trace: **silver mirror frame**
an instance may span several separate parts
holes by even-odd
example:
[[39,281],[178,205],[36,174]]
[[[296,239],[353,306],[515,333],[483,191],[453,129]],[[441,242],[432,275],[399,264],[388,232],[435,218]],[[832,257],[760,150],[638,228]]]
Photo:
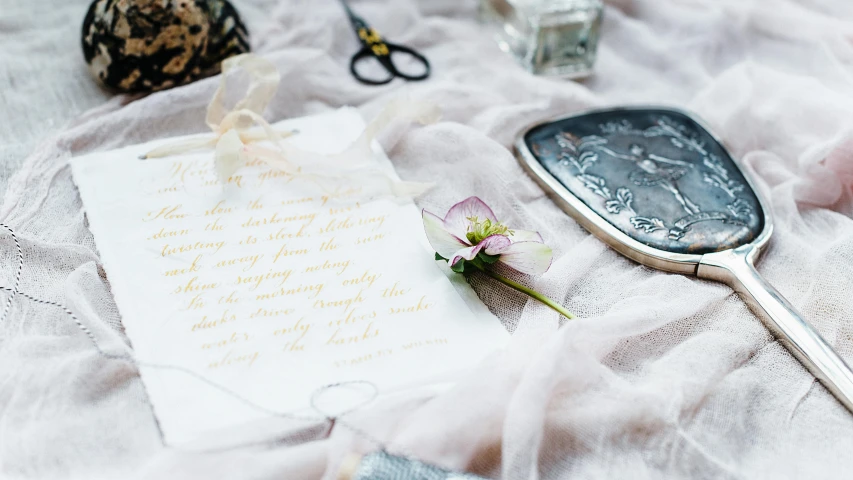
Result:
[[[656,249],[633,239],[605,220],[574,195],[542,166],[527,146],[525,139],[527,133],[538,126],[579,116],[589,114],[619,111],[632,111],[663,108],[659,106],[634,106],[629,107],[590,109],[530,125],[518,137],[514,145],[517,158],[525,170],[561,208],[586,229],[618,252],[639,263],[658,269],[674,273],[696,275],[703,258],[716,253],[702,255],[673,253]],[[767,245],[773,231],[772,217],[769,212],[769,207],[749,174],[741,169],[744,176],[750,187],[755,193],[763,212],[764,226],[759,235],[751,242],[734,250],[749,251],[752,258],[757,258]],[[689,118],[706,130],[712,138],[725,148],[725,144],[703,121],[687,111],[669,107],[665,107]]]
[[853,413],[853,371],[835,351],[780,293],[764,280],[754,267],[754,263],[767,246],[773,231],[772,217],[769,206],[749,173],[738,166],[744,178],[755,195],[762,210],[764,221],[763,229],[752,242],[733,248],[705,254],[686,254],[667,252],[644,244],[632,238],[607,221],[573,194],[539,162],[527,146],[525,138],[529,131],[542,125],[583,115],[596,113],[658,109],[665,108],[688,117],[703,129],[725,149],[725,144],[703,121],[690,113],[676,108],[656,106],[635,106],[619,108],[592,109],[532,125],[523,131],[515,142],[516,156],[525,170],[561,208],[583,227],[618,252],[644,265],[668,272],[692,275],[728,284],[739,293],[753,312],[805,368],[833,394],[845,408]]

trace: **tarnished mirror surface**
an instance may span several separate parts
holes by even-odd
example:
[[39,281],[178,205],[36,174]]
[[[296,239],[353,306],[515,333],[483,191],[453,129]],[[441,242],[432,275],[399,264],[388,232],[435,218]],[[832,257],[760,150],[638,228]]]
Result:
[[696,121],[682,112],[666,109],[616,109],[588,113],[535,126],[524,135],[524,143],[534,158],[570,192],[606,221],[633,239],[656,249],[674,253],[703,254],[736,248],[749,243],[759,236],[764,226],[764,214],[758,199],[736,164],[722,145]]

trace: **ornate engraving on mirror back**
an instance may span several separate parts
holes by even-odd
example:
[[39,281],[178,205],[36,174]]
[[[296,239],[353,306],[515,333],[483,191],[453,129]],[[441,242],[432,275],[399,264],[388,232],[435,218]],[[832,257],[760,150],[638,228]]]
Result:
[[671,252],[700,254],[735,248],[756,238],[763,227],[763,215],[759,201],[728,152],[700,125],[684,113],[663,109],[619,109],[589,113],[538,126],[524,136],[527,146],[541,164],[572,193],[604,219],[632,238],[653,247]]

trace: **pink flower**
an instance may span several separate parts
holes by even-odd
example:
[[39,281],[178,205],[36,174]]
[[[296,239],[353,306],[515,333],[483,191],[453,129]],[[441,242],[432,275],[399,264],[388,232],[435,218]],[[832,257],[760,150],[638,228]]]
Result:
[[479,197],[470,197],[452,206],[443,219],[425,210],[422,213],[425,230],[430,243],[437,253],[436,257],[447,261],[455,272],[464,272],[466,261],[481,269],[486,264],[500,262],[520,272],[533,275],[543,274],[549,268],[552,260],[552,249],[543,243],[542,237],[536,232],[521,230],[512,230],[498,220],[491,209]]

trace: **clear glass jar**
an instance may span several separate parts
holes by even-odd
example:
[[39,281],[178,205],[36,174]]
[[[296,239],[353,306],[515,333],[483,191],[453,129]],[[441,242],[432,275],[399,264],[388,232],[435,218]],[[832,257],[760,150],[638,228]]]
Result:
[[535,74],[577,78],[591,75],[596,58],[603,8],[602,0],[480,0],[480,15],[483,22],[490,26],[501,49],[515,56],[525,68]]

